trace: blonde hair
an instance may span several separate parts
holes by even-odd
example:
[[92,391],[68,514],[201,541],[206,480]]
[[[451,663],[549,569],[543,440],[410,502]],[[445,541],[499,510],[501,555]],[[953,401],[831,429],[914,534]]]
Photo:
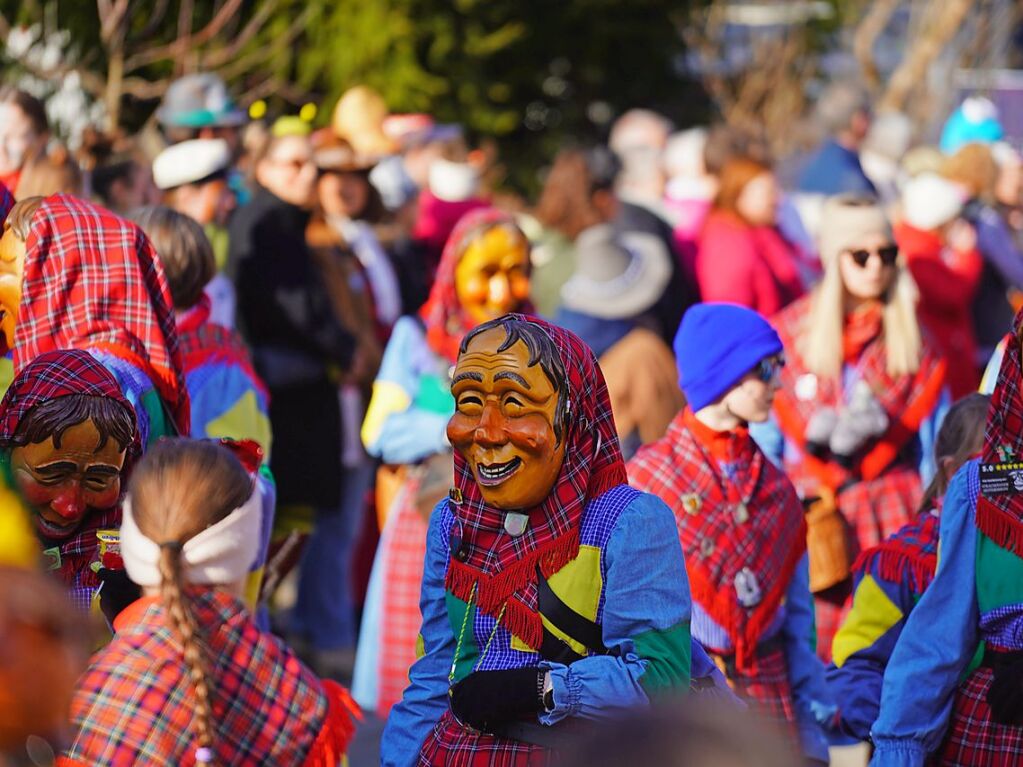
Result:
[[[148,538],[160,545],[160,599],[170,619],[172,629],[182,647],[184,661],[195,692],[195,729],[200,747],[213,751],[214,731],[211,695],[212,686],[199,639],[200,629],[186,596],[181,554],[183,543],[225,517],[248,499],[252,491],[252,481],[241,463],[225,448],[213,442],[183,439],[171,439],[158,442],[135,468],[130,484],[132,510],[139,530]],[[212,763],[212,756],[203,762]]]
[[[801,336],[798,350],[809,371],[821,377],[838,378],[841,374],[843,359],[844,298],[845,292],[839,265],[840,255],[827,263],[823,279],[812,293],[810,307]],[[919,368],[923,345],[916,309],[918,290],[904,262],[904,257],[900,255],[896,265],[897,272],[883,299],[883,335],[886,352],[886,370],[891,377],[915,374]]]

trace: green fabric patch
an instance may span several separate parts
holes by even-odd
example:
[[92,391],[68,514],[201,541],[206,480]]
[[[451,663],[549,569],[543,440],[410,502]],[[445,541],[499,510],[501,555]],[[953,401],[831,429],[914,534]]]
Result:
[[451,414],[455,409],[455,403],[450,391],[450,385],[447,380],[435,375],[425,375],[420,378],[418,391],[415,397],[415,405],[419,408],[426,411],[446,415]]
[[636,652],[647,664],[640,681],[647,695],[652,698],[661,693],[683,691],[689,688],[691,669],[691,638],[689,621],[683,621],[666,630],[652,630],[632,638]]
[[982,614],[1004,606],[1023,603],[1023,558],[999,546],[987,536],[978,531],[976,561],[976,583],[978,606]]
[[[458,682],[466,676],[471,673],[479,658],[479,648],[475,640],[473,626],[475,618],[476,608],[459,599],[449,592],[445,590],[445,604],[455,640],[457,656],[453,660],[455,669],[453,682]],[[463,637],[459,647],[459,636]]]
[[149,432],[148,439],[145,449],[147,450],[155,444],[160,438],[177,436],[177,431],[168,419],[166,410],[158,393],[155,388],[147,391],[140,398],[141,405],[149,417]]

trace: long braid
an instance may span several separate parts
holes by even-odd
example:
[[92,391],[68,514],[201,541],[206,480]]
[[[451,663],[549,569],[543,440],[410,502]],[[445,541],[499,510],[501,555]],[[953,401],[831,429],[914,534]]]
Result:
[[[181,545],[175,542],[162,545],[158,564],[161,577],[160,598],[171,619],[171,624],[182,646],[184,660],[196,695],[195,726],[200,747],[204,752],[197,751],[197,762],[212,764],[214,736],[213,717],[210,692],[211,688],[199,638],[199,629],[184,592],[181,563]],[[198,759],[199,754],[210,757],[202,760]]]

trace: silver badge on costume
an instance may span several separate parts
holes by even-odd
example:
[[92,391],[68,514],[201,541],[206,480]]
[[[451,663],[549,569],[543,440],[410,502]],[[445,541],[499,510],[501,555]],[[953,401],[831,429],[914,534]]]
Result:
[[739,604],[745,608],[751,608],[756,606],[762,599],[762,594],[758,580],[754,572],[745,566],[736,575],[734,579],[734,586]]
[[509,512],[505,514],[504,523],[504,527],[507,533],[513,537],[520,537],[525,531],[528,524],[528,515],[515,512]]
[[694,515],[698,513],[702,506],[702,500],[698,494],[685,494],[681,496],[681,502],[684,509],[687,514]]
[[818,381],[816,375],[808,373],[798,377],[794,386],[794,391],[797,398],[801,401],[810,401],[816,398],[818,390]]

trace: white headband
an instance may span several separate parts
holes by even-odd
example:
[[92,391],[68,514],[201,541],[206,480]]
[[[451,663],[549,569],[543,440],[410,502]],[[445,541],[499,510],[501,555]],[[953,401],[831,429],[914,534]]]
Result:
[[[262,493],[258,480],[249,499],[223,519],[183,543],[181,554],[184,579],[187,583],[228,585],[242,580],[255,562],[260,544]],[[124,501],[120,538],[121,554],[129,577],[140,586],[159,586],[161,582],[159,570],[160,546],[145,536],[134,522],[130,497]]]

